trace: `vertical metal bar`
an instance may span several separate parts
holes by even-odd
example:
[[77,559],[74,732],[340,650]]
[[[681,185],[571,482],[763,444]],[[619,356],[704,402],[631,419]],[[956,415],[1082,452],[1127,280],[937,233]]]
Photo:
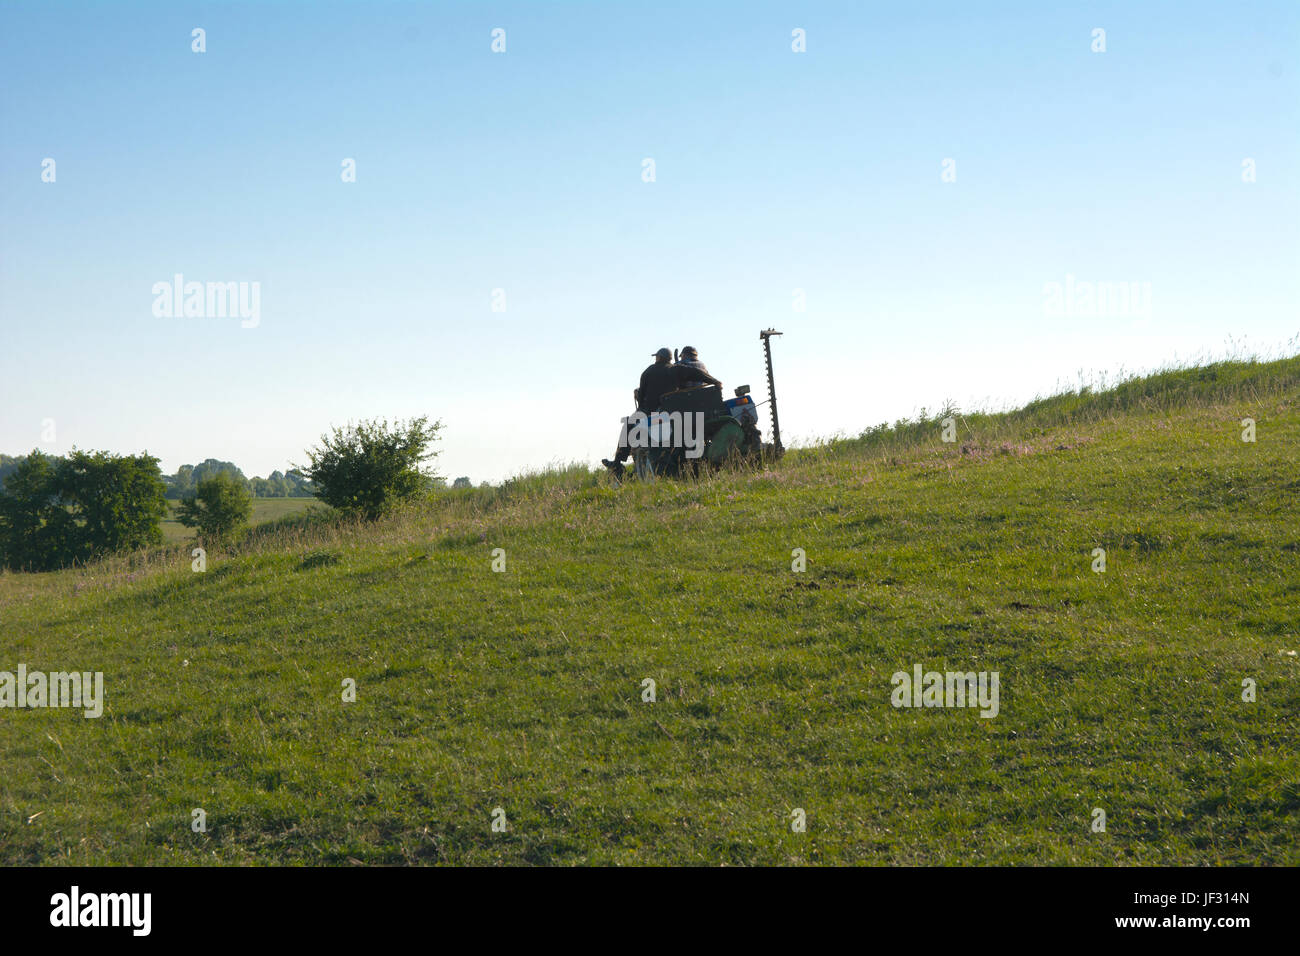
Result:
[[759,333],[763,341],[765,353],[767,377],[769,389],[769,397],[773,434],[773,444],[777,454],[784,452],[780,437],[778,413],[770,346],[770,336],[783,334],[772,329],[768,329]]

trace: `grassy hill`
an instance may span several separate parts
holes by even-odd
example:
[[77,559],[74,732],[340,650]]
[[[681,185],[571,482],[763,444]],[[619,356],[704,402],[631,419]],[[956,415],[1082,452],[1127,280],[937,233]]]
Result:
[[[1300,863],[1300,657],[1300,358],[1188,368],[1041,401],[1011,414],[956,416],[956,441],[941,442],[941,421],[901,423],[795,452],[765,470],[618,488],[578,467],[460,492],[366,528],[295,517],[193,573],[185,550],[125,556],[67,573],[0,576],[0,669],[103,670],[107,703],[98,721],[67,710],[0,710],[0,861],[85,863],[1184,864]],[[891,707],[892,673],[923,669],[999,672],[1000,711],[986,720],[976,709]],[[206,810],[207,832],[191,831],[192,809]],[[1257,441],[1241,441],[1245,417],[1256,419]],[[341,701],[343,679],[356,680],[356,702]],[[793,549],[806,551],[807,571],[792,572]],[[794,809],[806,812],[807,832],[791,831]],[[1094,573],[1094,548],[1106,549],[1106,571]],[[643,679],[656,682],[656,701],[643,703]],[[495,548],[505,549],[505,572],[491,570]],[[507,830],[492,831],[494,808],[504,810]],[[1244,679],[1256,681],[1256,701],[1242,700]],[[1096,808],[1106,811],[1106,832],[1092,831]]]

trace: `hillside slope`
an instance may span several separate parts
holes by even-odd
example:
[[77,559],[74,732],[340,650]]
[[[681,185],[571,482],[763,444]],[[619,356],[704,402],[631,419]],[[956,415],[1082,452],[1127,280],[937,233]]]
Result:
[[[769,469],[690,482],[612,487],[580,468],[453,495],[367,528],[304,521],[192,572],[187,551],[123,557],[72,572],[0,576],[0,670],[103,670],[106,700],[100,720],[66,710],[0,710],[0,863],[1036,863],[1067,864],[1300,863],[1300,772],[1296,720],[1300,710],[1300,358],[1270,363],[1229,363],[1144,378],[1107,392],[1060,396],[1008,415],[957,417],[957,442],[942,443],[940,422],[905,423],[795,453]],[[892,674],[922,669],[999,672],[999,710],[892,707]],[[207,832],[190,829],[194,808],[206,811]],[[1245,417],[1256,419],[1256,442],[1241,441]],[[356,702],[341,701],[345,678],[356,680]],[[807,571],[792,572],[793,549],[806,552]],[[806,833],[792,830],[795,809],[805,811]],[[644,679],[655,681],[655,702],[642,701]],[[1106,549],[1105,572],[1094,572],[1095,548]],[[494,809],[504,810],[505,832],[492,831]]]

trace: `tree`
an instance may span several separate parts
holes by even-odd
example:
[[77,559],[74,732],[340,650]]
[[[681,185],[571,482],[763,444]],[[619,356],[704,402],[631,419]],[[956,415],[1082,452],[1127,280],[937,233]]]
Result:
[[247,487],[248,481],[241,469],[231,462],[209,458],[193,468],[192,477],[193,486],[195,490],[203,480],[218,473],[226,473],[230,475],[239,483]]
[[158,459],[145,453],[137,456],[117,456],[104,452],[89,453],[75,449],[59,461],[55,469],[55,485],[58,496],[69,505],[74,520],[80,527],[80,543],[85,557],[162,543],[160,520],[167,512]]
[[199,483],[204,479],[219,472],[227,472],[251,489],[251,484],[238,467],[231,462],[210,458],[196,466],[187,464],[180,467],[174,476],[164,476],[167,488],[166,495],[168,499],[178,500],[193,495]]
[[470,478],[466,476],[462,476],[455,479],[452,486],[454,488],[470,488],[472,485]]
[[165,513],[164,486],[156,458],[148,455],[122,456],[74,450],[65,457],[55,458],[36,451],[20,461],[14,471],[5,478],[0,501],[0,561],[14,569],[49,570],[108,553],[162,543],[160,520]]
[[29,455],[15,459],[15,466],[3,481],[4,494],[0,496],[0,555],[5,566],[14,569],[45,570],[71,561],[71,556],[63,554],[70,516],[57,498],[54,487],[54,463],[38,450]]
[[288,497],[292,490],[292,485],[282,472],[277,470],[272,472],[266,480],[270,488],[267,496],[278,497]]
[[23,459],[9,456],[4,454],[0,454],[0,486],[3,486],[3,480],[17,469],[18,465]]
[[195,493],[183,499],[177,513],[178,520],[187,527],[197,528],[200,536],[205,540],[217,543],[228,541],[247,524],[252,508],[251,494],[245,484],[227,471],[217,471],[199,482]]
[[290,469],[285,475],[285,479],[289,484],[288,497],[315,497],[315,490],[310,481],[297,469]]
[[[300,474],[293,472],[288,476],[276,469],[267,478],[255,477],[246,480],[254,497],[261,498],[270,498],[277,497],[281,498],[298,496],[311,497],[310,490],[300,492],[297,490],[299,482],[303,481]],[[298,474],[297,480],[290,476]]]
[[364,421],[345,430],[337,427],[322,437],[320,447],[307,450],[309,464],[300,468],[316,487],[316,496],[328,504],[345,512],[374,520],[401,502],[419,496],[438,477],[431,471],[420,467],[420,463],[437,455],[428,449],[442,427],[440,421],[430,424],[424,416],[405,422],[397,421],[390,427],[387,421]]
[[194,487],[193,473],[194,469],[193,465],[186,464],[181,466],[174,476],[164,476],[163,480],[166,486],[165,498],[177,501],[193,491]]

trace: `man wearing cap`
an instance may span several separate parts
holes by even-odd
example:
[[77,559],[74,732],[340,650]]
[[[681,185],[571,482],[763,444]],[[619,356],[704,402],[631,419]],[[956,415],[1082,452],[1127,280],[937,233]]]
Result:
[[[647,414],[657,410],[664,395],[692,382],[701,382],[712,385],[722,385],[720,381],[710,375],[703,368],[685,364],[672,364],[672,352],[666,348],[661,348],[654,354],[655,362],[642,373],[637,394],[638,410]],[[611,470],[617,478],[622,476],[623,463],[632,453],[631,448],[620,444],[613,459],[602,459],[602,465]]]
[[683,366],[687,366],[696,368],[706,373],[709,373],[703,362],[699,360],[698,352],[694,347],[687,345],[680,350],[680,358],[677,364]]

